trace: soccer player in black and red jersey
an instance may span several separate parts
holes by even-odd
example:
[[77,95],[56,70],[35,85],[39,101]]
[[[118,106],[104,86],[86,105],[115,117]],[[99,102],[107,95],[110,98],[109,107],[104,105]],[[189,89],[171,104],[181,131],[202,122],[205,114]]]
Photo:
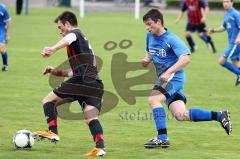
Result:
[[194,41],[191,35],[193,31],[194,33],[196,30],[198,34],[201,39],[206,43],[209,48],[211,48],[213,53],[217,52],[216,51],[214,44],[206,28],[206,24],[205,23],[207,15],[209,11],[209,9],[208,4],[206,0],[185,0],[182,6],[176,21],[177,24],[180,21],[183,16],[184,12],[187,11],[188,18],[187,21],[186,29],[185,34],[186,39],[190,47],[192,53],[193,52],[196,50],[196,46]]
[[57,111],[56,106],[60,104],[66,100],[74,101],[78,101],[82,108],[85,120],[88,125],[94,140],[96,144],[96,148],[85,155],[90,156],[104,156],[106,153],[104,147],[104,143],[103,130],[98,118],[99,113],[101,108],[101,104],[103,93],[103,85],[102,81],[98,76],[96,64],[92,49],[87,39],[83,34],[78,27],[77,19],[74,13],[67,11],[65,11],[56,18],[55,21],[57,23],[60,34],[64,37],[54,45],[50,47],[45,47],[42,52],[42,56],[45,58],[49,57],[57,51],[62,48],[67,48],[68,60],[71,67],[71,71],[65,70],[56,69],[50,65],[46,67],[43,74],[52,74],[58,76],[70,77],[70,78],[57,87],[46,96],[43,100],[43,107],[49,130],[47,131],[39,131],[32,133],[36,139],[48,139],[55,142],[59,141],[57,126]]

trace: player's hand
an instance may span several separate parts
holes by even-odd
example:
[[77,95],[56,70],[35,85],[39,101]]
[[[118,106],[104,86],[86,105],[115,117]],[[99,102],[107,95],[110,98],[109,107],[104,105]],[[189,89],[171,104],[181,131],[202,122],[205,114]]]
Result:
[[161,75],[160,76],[159,78],[161,82],[168,82],[169,78],[171,77],[171,73],[168,73],[167,71],[165,72]]
[[51,66],[47,66],[47,68],[46,66],[43,72],[43,75],[45,75],[52,72],[55,68]]
[[238,38],[235,40],[235,44],[238,44],[236,45],[240,44],[240,38]]
[[144,59],[141,61],[141,63],[143,67],[147,67],[150,63],[151,61]]
[[51,47],[45,47],[42,51],[42,53],[41,53],[44,58],[46,58],[52,55],[56,50]]
[[200,23],[205,23],[206,19],[205,17],[202,17],[200,21],[202,22]]
[[209,29],[208,28],[208,33],[211,34],[215,32],[213,28]]

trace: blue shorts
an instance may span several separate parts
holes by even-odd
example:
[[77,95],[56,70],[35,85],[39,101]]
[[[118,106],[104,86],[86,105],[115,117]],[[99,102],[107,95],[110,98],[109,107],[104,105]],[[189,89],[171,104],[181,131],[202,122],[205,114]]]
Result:
[[167,97],[165,98],[167,98],[165,102],[168,106],[173,102],[177,100],[182,100],[185,104],[186,102],[186,98],[184,94],[183,87],[184,89],[184,81],[179,79],[174,76],[167,84],[162,83],[159,79],[157,80],[156,81],[153,90],[157,90],[159,91]]
[[6,28],[1,28],[0,26],[0,43],[5,44],[6,42]]
[[240,45],[237,45],[236,49],[234,51],[234,44],[229,44],[229,47],[224,51],[223,56],[223,57],[227,59],[229,56],[230,60],[240,60]]

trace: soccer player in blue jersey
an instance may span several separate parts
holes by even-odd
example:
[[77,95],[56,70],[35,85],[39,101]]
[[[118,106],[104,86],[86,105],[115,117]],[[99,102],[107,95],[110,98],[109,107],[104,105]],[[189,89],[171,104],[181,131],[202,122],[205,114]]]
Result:
[[8,55],[6,49],[6,44],[10,39],[10,19],[11,21],[10,15],[7,10],[7,9],[4,4],[0,3],[0,52],[2,55],[3,64],[2,71],[7,71],[8,69]]
[[[240,57],[240,31],[240,15],[238,11],[234,8],[233,7],[233,0],[223,0],[223,7],[225,11],[224,20],[223,25],[218,28],[208,30],[211,32],[209,33],[211,33],[227,31],[228,35],[228,39],[229,45],[227,49],[224,52],[222,56],[219,60],[219,64],[226,68],[230,71],[237,75],[237,79],[235,84],[236,86],[240,84],[240,61],[239,63]],[[232,62],[233,63],[228,62],[227,60],[229,57]]]
[[165,29],[164,24],[163,16],[161,12],[156,9],[152,9],[143,16],[143,20],[146,26],[147,32],[148,30],[146,41],[146,54],[144,58],[141,62],[144,67],[147,67],[151,61],[154,63],[156,69],[157,79],[152,91],[148,99],[148,102],[152,109],[153,115],[155,121],[156,127],[158,133],[157,137],[150,140],[144,144],[144,147],[149,148],[165,147],[169,147],[170,144],[167,132],[166,119],[166,115],[165,111],[163,107],[164,101],[166,105],[167,104],[174,117],[179,121],[210,121],[214,120],[220,122],[222,126],[225,130],[228,135],[230,134],[232,129],[228,110],[224,110],[217,112],[205,110],[198,108],[191,108],[188,110],[186,106],[186,98],[183,91],[185,80],[185,75],[183,69],[190,61],[190,51],[180,38]]

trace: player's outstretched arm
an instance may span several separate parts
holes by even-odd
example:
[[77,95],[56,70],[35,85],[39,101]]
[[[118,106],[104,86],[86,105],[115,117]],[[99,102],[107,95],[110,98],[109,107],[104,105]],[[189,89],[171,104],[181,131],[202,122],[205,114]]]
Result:
[[220,28],[212,28],[207,31],[211,34],[214,33],[222,32],[225,31],[225,28],[222,26],[218,27]]
[[184,11],[183,13],[183,11],[179,11],[179,13],[177,19],[175,21],[176,24],[179,23],[180,20],[182,19]]
[[54,46],[49,47],[45,47],[42,52],[43,53],[41,53],[44,58],[51,56],[53,54],[58,50],[69,45],[68,41],[64,38],[61,39],[61,40],[57,42]]

